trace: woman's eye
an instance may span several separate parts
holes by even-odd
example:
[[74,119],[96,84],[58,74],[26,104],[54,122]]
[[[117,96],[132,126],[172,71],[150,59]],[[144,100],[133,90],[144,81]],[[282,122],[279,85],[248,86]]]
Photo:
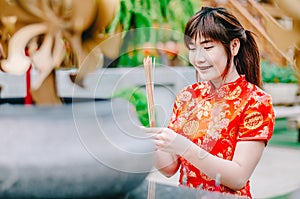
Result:
[[205,51],[206,50],[213,48],[213,46],[208,46],[204,47]]
[[190,45],[189,48],[189,50],[196,50],[196,47],[194,45]]

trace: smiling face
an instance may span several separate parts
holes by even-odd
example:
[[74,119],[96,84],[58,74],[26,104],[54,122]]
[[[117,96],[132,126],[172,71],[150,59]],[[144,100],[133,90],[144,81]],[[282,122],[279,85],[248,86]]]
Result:
[[210,80],[218,84],[223,81],[222,75],[226,69],[228,57],[224,47],[221,42],[214,41],[203,37],[196,37],[190,40],[189,46],[189,59],[194,67],[198,72],[200,76],[201,80],[206,80],[206,81]]
[[185,45],[189,50],[189,59],[199,74],[202,80],[210,80],[216,88],[222,84],[234,81],[239,75],[245,75],[246,80],[260,87],[261,86],[260,71],[260,56],[258,47],[251,31],[245,30],[236,17],[231,14],[224,8],[202,7],[200,11],[196,12],[187,23],[184,32],[184,41]]

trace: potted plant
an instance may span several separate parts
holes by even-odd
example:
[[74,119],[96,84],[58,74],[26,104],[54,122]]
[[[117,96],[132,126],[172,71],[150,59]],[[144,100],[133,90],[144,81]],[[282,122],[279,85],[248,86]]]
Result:
[[281,66],[274,64],[271,63],[267,61],[263,60],[261,64],[261,68],[263,85],[263,89],[272,96],[272,98],[273,104],[278,105],[290,105],[295,103],[297,99],[297,95],[299,87],[299,77],[295,69],[291,66]]

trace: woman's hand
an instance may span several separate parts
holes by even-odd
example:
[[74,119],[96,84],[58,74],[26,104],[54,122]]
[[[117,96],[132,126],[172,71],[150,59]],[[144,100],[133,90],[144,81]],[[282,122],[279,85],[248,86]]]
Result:
[[143,128],[147,134],[148,133],[153,139],[156,147],[156,150],[159,150],[179,155],[183,155],[193,143],[190,140],[168,128]]

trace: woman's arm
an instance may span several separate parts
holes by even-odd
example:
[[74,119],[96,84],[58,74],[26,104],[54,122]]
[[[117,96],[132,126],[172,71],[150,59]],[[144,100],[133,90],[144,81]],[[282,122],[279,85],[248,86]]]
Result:
[[215,179],[217,174],[221,174],[221,184],[222,184],[234,190],[239,190],[243,188],[253,172],[260,158],[265,147],[265,141],[239,141],[237,144],[232,161],[223,159],[212,155],[207,152],[205,156],[205,151],[195,144],[191,144],[190,148],[182,155],[186,159],[196,167],[210,177],[210,178]]
[[157,151],[156,154],[156,161],[155,166],[161,173],[167,177],[171,177],[172,176],[177,172],[180,165],[178,156],[174,154],[169,153],[162,151]]
[[[221,174],[221,184],[222,184],[234,190],[239,190],[244,187],[254,170],[260,158],[265,147],[265,141],[239,141],[236,146],[233,158],[232,160],[226,160],[210,154],[194,143],[185,137],[168,128],[150,128],[145,131],[152,134],[153,134],[155,144],[158,151],[165,155],[157,156],[161,158],[159,162],[161,167],[172,161],[172,155],[175,161],[175,154],[180,155],[200,170],[214,180],[217,174]],[[166,174],[170,174],[179,168],[172,164],[169,168],[164,171]],[[167,153],[170,153],[168,157]]]

